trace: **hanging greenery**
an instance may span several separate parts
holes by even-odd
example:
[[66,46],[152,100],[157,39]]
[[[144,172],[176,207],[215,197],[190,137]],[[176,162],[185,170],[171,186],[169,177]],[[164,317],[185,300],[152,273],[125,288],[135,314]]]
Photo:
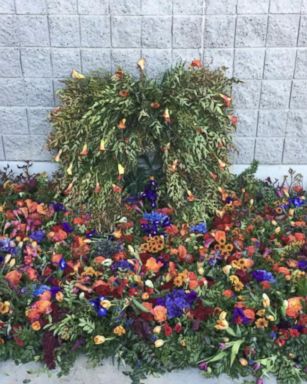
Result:
[[119,68],[113,75],[96,73],[85,76],[73,70],[72,79],[65,80],[65,87],[59,92],[60,106],[54,109],[51,114],[53,130],[49,139],[49,148],[56,154],[55,159],[60,164],[60,171],[58,176],[59,192],[65,195],[66,204],[76,207],[84,206],[92,212],[98,221],[104,225],[111,223],[121,212],[122,202],[125,197],[138,194],[150,176],[156,178],[160,185],[160,200],[177,210],[184,221],[198,222],[219,208],[219,188],[226,185],[230,177],[227,156],[236,119],[232,114],[230,96],[232,83],[236,80],[226,78],[223,70],[210,70],[202,65],[199,60],[194,60],[188,68],[181,64],[166,72],[160,81],[149,79],[144,72],[144,59],[138,62],[141,77],[137,80]]

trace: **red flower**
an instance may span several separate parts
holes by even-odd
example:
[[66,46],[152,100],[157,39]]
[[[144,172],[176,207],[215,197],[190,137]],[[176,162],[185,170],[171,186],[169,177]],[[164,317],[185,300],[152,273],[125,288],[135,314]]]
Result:
[[172,335],[173,331],[169,324],[167,323],[165,323],[163,329],[164,327],[164,332],[166,337],[168,337]]

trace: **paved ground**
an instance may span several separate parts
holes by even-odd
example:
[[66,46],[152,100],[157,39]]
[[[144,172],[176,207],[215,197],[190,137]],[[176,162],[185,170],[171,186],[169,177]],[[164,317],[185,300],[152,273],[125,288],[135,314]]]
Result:
[[[55,373],[44,372],[39,364],[30,364],[17,366],[12,362],[0,363],[0,384],[90,384],[130,384],[130,379],[125,376],[114,367],[110,361],[106,361],[103,366],[92,368],[87,364],[85,358],[80,358],[76,363],[68,376],[58,378]],[[226,376],[222,376],[217,379],[205,379],[197,369],[188,369],[187,370],[179,371],[167,374],[159,378],[150,377],[145,384],[221,384],[242,383],[244,380],[233,380]],[[265,380],[265,384],[276,384],[275,379]]]

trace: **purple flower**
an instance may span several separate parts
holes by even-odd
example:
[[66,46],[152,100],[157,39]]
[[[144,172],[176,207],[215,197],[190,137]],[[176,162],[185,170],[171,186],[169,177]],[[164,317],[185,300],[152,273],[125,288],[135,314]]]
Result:
[[44,231],[40,230],[36,230],[38,231],[35,231],[30,234],[30,238],[35,241],[39,243],[43,241],[45,237],[45,235]]
[[68,233],[69,233],[73,232],[73,228],[70,223],[66,222],[63,222],[61,225],[63,230]]
[[66,210],[63,204],[61,203],[54,202],[53,204],[52,202],[52,206],[55,212],[65,212]]
[[299,269],[304,271],[307,270],[307,260],[301,260],[299,261],[298,262],[298,267]]
[[190,232],[193,233],[204,234],[208,232],[207,226],[206,222],[202,222],[198,224],[190,227]]
[[192,291],[187,293],[183,290],[179,289],[171,292],[164,297],[157,299],[157,305],[161,305],[166,307],[169,320],[170,319],[182,316],[184,312],[190,309],[197,297],[196,292]]
[[266,281],[270,281],[268,282],[274,283],[276,280],[272,273],[265,270],[256,270],[252,272],[252,274],[253,278],[259,282]]
[[203,371],[207,371],[208,369],[208,363],[204,361],[202,363],[201,361],[198,365],[198,368]]

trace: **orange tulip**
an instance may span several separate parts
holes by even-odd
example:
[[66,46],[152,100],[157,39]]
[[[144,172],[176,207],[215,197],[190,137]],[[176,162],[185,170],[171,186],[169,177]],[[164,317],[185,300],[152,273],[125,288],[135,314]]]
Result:
[[5,275],[5,279],[8,281],[11,286],[16,287],[19,285],[22,275],[23,274],[16,270],[9,272]]

